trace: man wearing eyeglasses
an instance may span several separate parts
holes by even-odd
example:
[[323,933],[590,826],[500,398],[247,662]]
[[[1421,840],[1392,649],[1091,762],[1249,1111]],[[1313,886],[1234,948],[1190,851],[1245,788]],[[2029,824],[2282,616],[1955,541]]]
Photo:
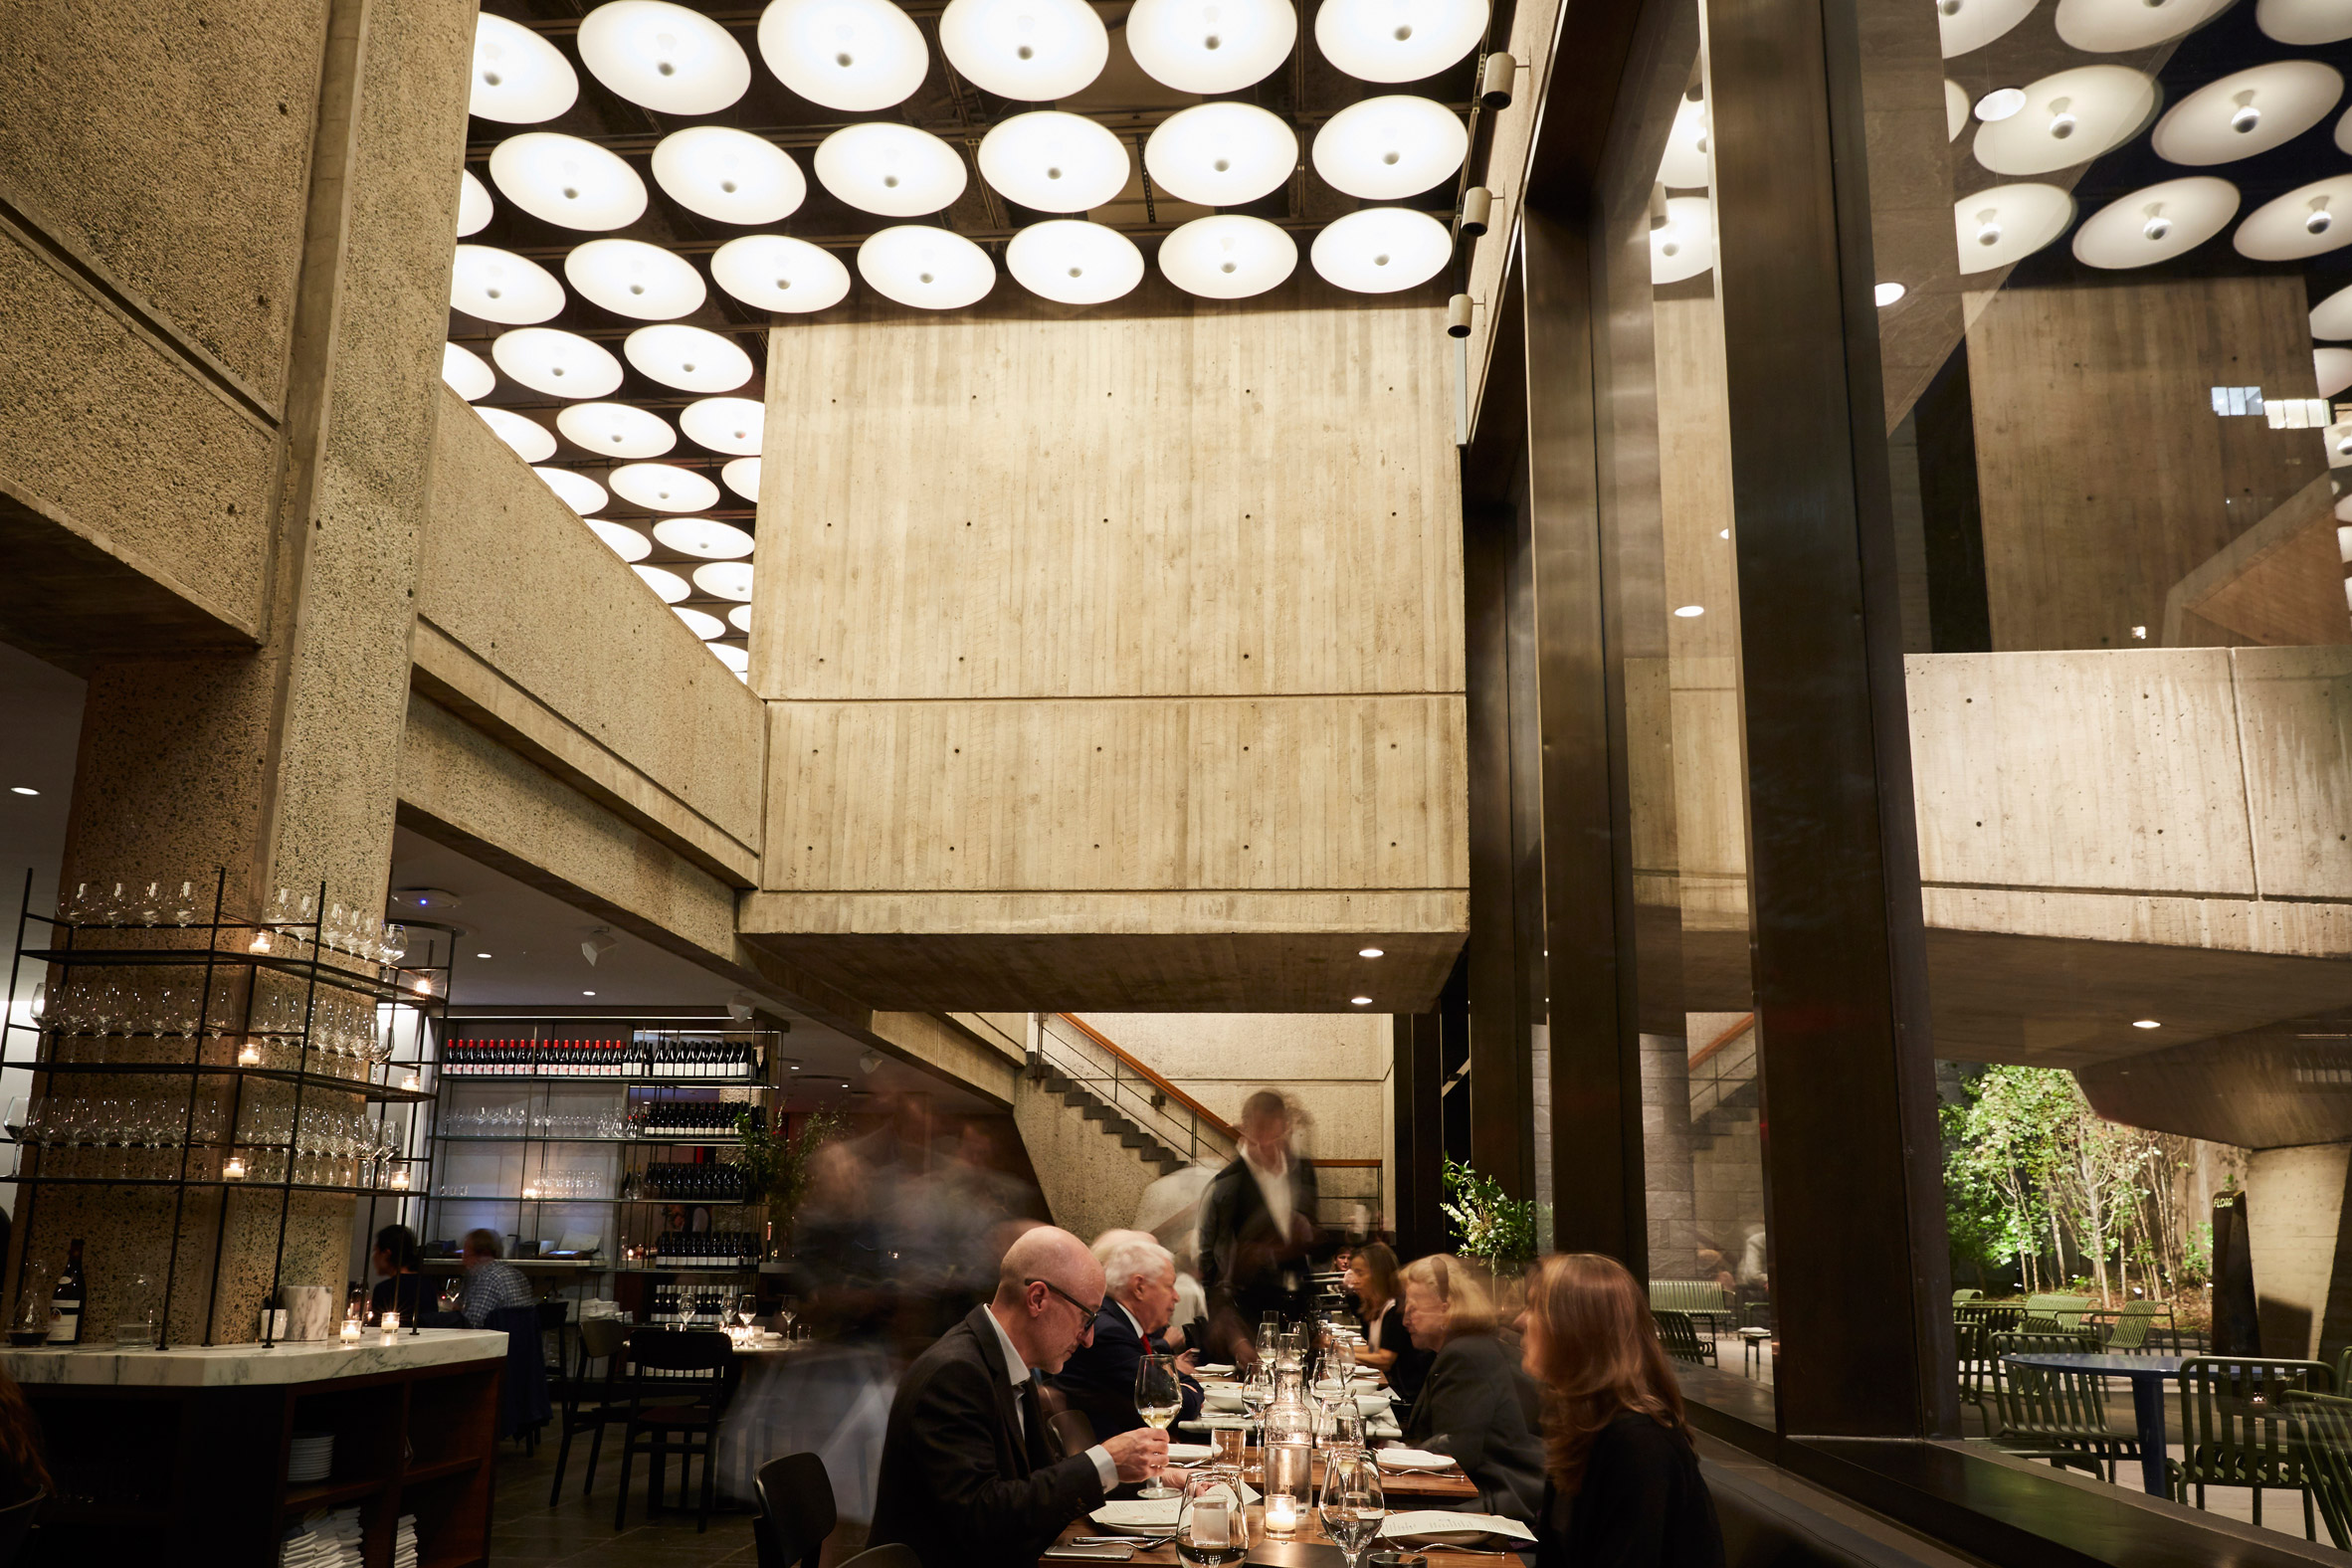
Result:
[[1165,1464],[1167,1435],[1150,1427],[1126,1432],[1059,1461],[1052,1458],[1035,1369],[1058,1372],[1075,1349],[1090,1341],[1104,1293],[1104,1274],[1083,1243],[1066,1231],[1042,1226],[1019,1237],[1003,1258],[996,1293],[912,1362],[900,1384],[888,1416],[870,1546],[905,1542],[928,1568],[1031,1568],[1068,1522],[1096,1507],[1117,1484],[1145,1479]]

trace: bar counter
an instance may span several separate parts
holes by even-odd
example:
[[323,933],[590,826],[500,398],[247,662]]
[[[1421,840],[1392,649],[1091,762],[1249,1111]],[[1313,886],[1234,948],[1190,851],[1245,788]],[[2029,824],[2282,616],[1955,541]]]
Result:
[[507,1352],[505,1333],[462,1328],[398,1332],[389,1342],[372,1330],[349,1346],[339,1340],[262,1346],[257,1344],[127,1351],[94,1345],[61,1349],[0,1347],[0,1367],[27,1389],[55,1385],[193,1388],[302,1384],[500,1358]]

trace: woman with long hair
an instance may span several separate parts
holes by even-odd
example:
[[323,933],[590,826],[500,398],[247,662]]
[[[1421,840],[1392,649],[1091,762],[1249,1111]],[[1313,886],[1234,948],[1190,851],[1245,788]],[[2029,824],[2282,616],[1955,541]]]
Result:
[[1523,1366],[1543,1389],[1546,1486],[1538,1521],[1537,1568],[1722,1568],[1725,1556],[1714,1507],[1700,1471],[1679,1389],[1659,1339],[1643,1287],[1621,1264],[1604,1256],[1580,1254],[1543,1259],[1528,1275],[1522,1330]]
[[1342,1282],[1355,1301],[1356,1311],[1364,1327],[1366,1345],[1357,1355],[1358,1364],[1381,1371],[1399,1398],[1408,1403],[1417,1398],[1432,1356],[1416,1347],[1402,1320],[1400,1266],[1392,1249],[1376,1241],[1354,1251],[1346,1267]]
[[1478,1271],[1448,1255],[1435,1255],[1415,1261],[1403,1273],[1403,1320],[1417,1347],[1434,1356],[1420,1393],[1404,1421],[1403,1436],[1408,1445],[1452,1456],[1478,1488],[1481,1509],[1530,1522],[1536,1518],[1543,1485],[1540,1405],[1536,1386],[1497,1336],[1491,1297]]

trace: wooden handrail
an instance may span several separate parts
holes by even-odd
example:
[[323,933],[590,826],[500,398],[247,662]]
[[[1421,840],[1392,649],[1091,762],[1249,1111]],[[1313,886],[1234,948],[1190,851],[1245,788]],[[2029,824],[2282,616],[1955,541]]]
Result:
[[1317,1168],[1382,1168],[1386,1162],[1380,1158],[1314,1158],[1303,1162]]
[[1193,1112],[1202,1123],[1230,1140],[1239,1140],[1236,1130],[1163,1077],[1078,1017],[1067,1012],[1054,1015],[1065,1021],[1154,1086]]
[[1736,1023],[1719,1035],[1700,1051],[1689,1058],[1686,1071],[1698,1069],[1730,1043],[1749,1031],[1755,1024],[1755,1013],[1745,1015]]

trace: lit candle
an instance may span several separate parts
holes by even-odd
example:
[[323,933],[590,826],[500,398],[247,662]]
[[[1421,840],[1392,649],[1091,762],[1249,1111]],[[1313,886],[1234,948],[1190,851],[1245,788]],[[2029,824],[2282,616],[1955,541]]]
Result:
[[272,933],[265,929],[256,932],[250,945],[250,951],[254,953],[268,953],[272,951],[273,943]]
[[381,1317],[381,1330],[382,1342],[390,1344],[398,1332],[400,1325],[400,1314],[395,1310],[386,1310]]
[[417,1071],[411,1069],[405,1073],[400,1085],[401,1089],[413,1091],[421,1088],[421,1079]]
[[419,995],[432,995],[432,983],[429,977],[420,975],[413,981],[413,991]]
[[405,1191],[410,1188],[410,1178],[407,1169],[402,1169],[394,1172],[389,1183],[390,1190]]
[[356,1318],[346,1318],[341,1325],[340,1338],[346,1346],[356,1345],[361,1336],[361,1324]]
[[1285,1493],[1269,1493],[1266,1499],[1264,1521],[1270,1535],[1286,1536],[1293,1532],[1299,1522],[1296,1500]]
[[224,1165],[223,1178],[228,1181],[240,1181],[246,1178],[247,1172],[246,1162],[241,1155],[231,1154]]
[[258,1043],[248,1039],[240,1048],[237,1059],[238,1065],[242,1067],[258,1067],[262,1065],[262,1056]]

